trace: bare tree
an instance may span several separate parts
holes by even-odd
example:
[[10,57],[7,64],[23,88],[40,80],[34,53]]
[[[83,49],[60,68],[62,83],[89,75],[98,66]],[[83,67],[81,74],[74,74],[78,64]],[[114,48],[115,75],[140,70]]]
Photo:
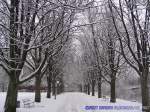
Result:
[[[30,47],[30,43],[32,39],[34,33],[33,33],[35,29],[35,22],[36,16],[38,12],[38,8],[39,0],[34,1],[37,3],[34,5],[33,6],[33,1],[27,1],[27,2],[15,0],[11,0],[9,5],[6,0],[2,1],[2,2],[5,7],[7,7],[8,13],[8,22],[6,26],[6,28],[2,22],[1,24],[2,28],[4,28],[6,32],[7,36],[4,36],[5,39],[3,40],[8,40],[8,43],[6,47],[8,48],[7,53],[8,51],[8,55],[3,55],[3,48],[1,48],[1,65],[5,70],[7,73],[9,77],[9,82],[7,96],[5,106],[5,112],[16,112],[17,92],[18,85],[28,79],[25,79],[20,81],[19,77],[20,77],[22,69],[26,60],[27,55]],[[40,66],[36,69],[34,73],[31,74],[31,77],[32,76],[41,69],[46,60],[47,54],[46,54]],[[30,8],[34,6],[34,10]],[[27,11],[25,8],[23,7],[27,7]]]
[[[109,0],[109,7],[112,14],[112,18],[120,44],[122,54],[127,63],[128,64],[135,70],[140,77],[141,81],[141,89],[142,99],[143,111],[148,112],[150,111],[149,104],[149,91],[148,86],[149,66],[149,51],[150,51],[149,47],[149,43],[148,39],[149,35],[149,13],[150,1],[148,0],[145,1],[145,4],[142,5],[142,1],[130,0],[129,1],[125,0],[119,0],[119,6],[115,5],[113,1]],[[125,45],[132,58],[130,58],[125,54],[126,50],[124,48]],[[114,11],[117,11],[119,20],[115,16]],[[141,10],[144,13],[139,13]],[[142,10],[139,8],[143,6]],[[145,19],[140,19],[140,17],[144,18]],[[121,23],[122,27],[122,29],[120,26]],[[120,24],[117,24],[118,21]],[[126,33],[121,33],[124,32]]]
[[[124,61],[123,61],[120,53],[119,42],[117,38],[117,35],[114,28],[112,20],[111,21],[110,10],[109,12],[107,7],[106,9],[106,3],[104,3],[100,9],[93,7],[88,9],[88,21],[90,24],[88,25],[86,30],[91,32],[88,35],[87,32],[86,32],[84,36],[89,41],[86,41],[87,45],[91,47],[87,49],[91,49],[88,52],[90,56],[89,57],[93,56],[92,61],[93,63],[91,69],[92,69],[96,72],[93,74],[93,77],[88,75],[86,76],[94,80],[96,79],[97,83],[98,91],[98,97],[101,97],[101,85],[103,81],[106,81],[109,85],[110,83],[110,95],[111,97],[110,102],[116,102],[116,87],[115,85],[117,77],[120,74],[121,68],[124,63]],[[99,21],[98,23],[95,23],[95,21]],[[90,83],[93,85],[94,85],[94,83]],[[86,35],[87,35],[86,37],[85,36]]]

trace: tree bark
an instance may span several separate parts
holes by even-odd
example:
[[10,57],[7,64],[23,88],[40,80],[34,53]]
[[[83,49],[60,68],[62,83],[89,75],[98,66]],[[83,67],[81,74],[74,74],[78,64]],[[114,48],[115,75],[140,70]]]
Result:
[[40,74],[36,76],[35,79],[35,102],[41,102],[41,89],[40,91],[41,87],[41,79]]
[[141,78],[141,87],[142,101],[142,108],[143,106],[142,111],[145,112],[150,112],[150,107],[148,107],[149,105],[149,94],[148,81],[148,72],[147,71],[149,70],[144,70],[146,71],[143,71]]
[[101,98],[102,97],[101,88],[101,78],[99,78],[98,85],[98,98]]
[[64,84],[63,79],[62,79],[60,87],[60,93],[64,92]]
[[56,90],[57,94],[56,92],[57,95],[60,94],[60,85],[58,84],[56,84]]
[[80,85],[80,92],[82,92],[82,85]]
[[17,90],[18,92],[17,87],[18,87],[16,83],[15,79],[10,79],[9,82],[8,88],[7,95],[5,103],[5,111],[3,112],[16,112],[17,100],[17,92],[18,94]]
[[84,93],[87,94],[87,88],[85,83],[84,88]]
[[47,93],[47,98],[51,98],[51,86],[52,82],[50,81],[52,81],[51,76],[50,74],[47,78],[47,84],[48,88]]
[[56,88],[55,81],[54,79],[52,82],[52,95],[54,96],[56,92]]
[[111,95],[110,102],[115,103],[116,101],[116,89],[115,91],[116,87],[116,80],[114,76],[112,76],[111,79],[110,87],[111,91]]
[[92,96],[95,96],[95,80],[92,80]]
[[88,82],[87,87],[87,94],[90,95],[90,84]]

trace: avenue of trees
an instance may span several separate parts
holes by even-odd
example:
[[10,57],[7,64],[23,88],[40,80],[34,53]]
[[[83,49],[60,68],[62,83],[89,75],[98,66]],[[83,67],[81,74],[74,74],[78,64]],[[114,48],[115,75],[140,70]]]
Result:
[[[5,105],[5,112],[16,112],[16,106],[18,90],[18,86],[27,81],[35,77],[35,101],[40,103],[40,87],[41,79],[45,73],[48,67],[51,66],[48,60],[59,52],[67,40],[68,40],[71,29],[71,25],[73,21],[75,12],[75,8],[70,6],[80,7],[81,6],[83,1],[63,1],[39,0],[9,0],[11,1],[4,0],[0,0],[0,9],[1,17],[0,15],[1,41],[1,67],[6,71],[9,78],[9,83],[8,87],[6,100]],[[28,74],[28,76],[20,79],[22,71],[24,65],[28,66],[32,69],[32,73]],[[86,7],[86,3],[83,3],[84,4]]]
[[[115,85],[117,77],[124,74],[122,72],[126,69],[127,66],[131,68],[139,75],[140,79],[141,93],[142,99],[143,111],[150,112],[149,102],[150,104],[149,95],[149,89],[148,85],[149,79],[149,54],[150,56],[149,38],[150,28],[149,30],[150,23],[149,25],[150,11],[150,4],[149,0],[110,0],[106,1],[102,1],[99,3],[91,4],[91,7],[86,10],[83,15],[87,19],[83,22],[89,25],[85,28],[80,28],[81,34],[83,39],[80,39],[83,44],[84,48],[89,50],[83,50],[83,60],[85,61],[87,68],[84,75],[85,79],[85,89],[88,94],[90,94],[90,86],[91,88],[92,95],[94,95],[95,84],[98,83],[98,98],[101,94],[101,90],[100,88],[103,81],[107,82],[110,86],[110,102],[116,102],[116,89]],[[98,6],[100,7],[93,7]]]
[[[51,98],[51,93],[56,96],[57,93],[64,92],[65,87],[63,78],[64,67],[67,60],[67,53],[77,52],[70,47],[74,40],[78,40],[81,48],[77,53],[81,55],[77,58],[80,62],[80,67],[83,72],[82,81],[83,79],[83,86],[79,84],[81,92],[83,90],[89,95],[91,91],[93,97],[95,94],[95,89],[97,86],[98,98],[102,98],[102,90],[101,88],[104,81],[110,85],[110,102],[115,103],[116,101],[116,80],[118,80],[120,75],[124,75],[124,71],[130,67],[137,73],[140,78],[141,91],[143,111],[150,112],[150,105],[148,81],[149,76],[150,48],[149,44],[150,28],[150,0],[0,0],[0,65],[6,73],[9,79],[7,94],[5,103],[4,112],[16,112],[17,98],[19,87],[30,80],[34,79],[35,95],[35,102],[41,102],[41,85],[44,78],[46,79],[47,89],[47,98]],[[23,72],[26,67],[30,70],[30,73],[25,75]]]

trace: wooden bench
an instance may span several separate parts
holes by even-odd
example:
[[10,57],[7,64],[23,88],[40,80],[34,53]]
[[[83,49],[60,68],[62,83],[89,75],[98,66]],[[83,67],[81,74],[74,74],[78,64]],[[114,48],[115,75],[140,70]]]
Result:
[[104,95],[103,94],[102,98],[105,99],[108,97]]
[[23,102],[24,107],[29,107],[27,108],[34,107],[34,101],[33,101],[30,99],[24,99],[22,100]]
[[102,96],[103,100],[104,101],[110,100],[108,99],[110,98],[104,95]]

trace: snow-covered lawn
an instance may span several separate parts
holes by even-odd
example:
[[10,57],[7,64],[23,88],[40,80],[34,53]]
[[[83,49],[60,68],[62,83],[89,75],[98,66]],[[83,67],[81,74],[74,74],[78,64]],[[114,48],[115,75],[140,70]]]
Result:
[[[35,103],[35,106],[30,108],[25,108],[23,105],[22,99],[24,99],[28,98],[32,100],[34,100],[34,93],[19,93],[18,98],[21,102],[21,108],[19,108],[18,107],[17,112],[142,112],[141,109],[141,104],[136,102],[132,102],[119,99],[117,99],[117,103],[109,103],[109,99],[102,99],[104,98],[99,99],[95,96],[90,96],[83,93],[69,92],[71,93],[64,93],[60,95],[58,95],[56,101],[54,98],[48,99],[46,98],[46,94],[44,93],[42,93],[42,102],[40,103]],[[0,93],[0,112],[3,112],[3,108],[6,95],[6,93]]]

